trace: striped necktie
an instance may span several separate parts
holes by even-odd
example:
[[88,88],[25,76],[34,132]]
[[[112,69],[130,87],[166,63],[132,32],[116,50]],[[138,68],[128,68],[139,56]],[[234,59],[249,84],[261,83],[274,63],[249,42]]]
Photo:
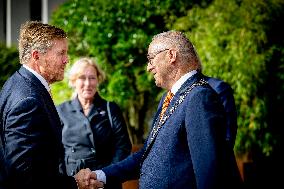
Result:
[[165,98],[162,106],[162,110],[160,116],[161,119],[164,113],[165,113],[168,106],[169,106],[170,102],[174,95],[171,91],[168,91],[166,98]]

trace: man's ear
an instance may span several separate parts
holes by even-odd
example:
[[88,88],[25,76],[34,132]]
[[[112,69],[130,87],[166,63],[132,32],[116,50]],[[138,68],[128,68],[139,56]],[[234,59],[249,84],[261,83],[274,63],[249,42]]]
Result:
[[38,60],[39,58],[39,52],[37,50],[33,50],[31,56],[32,54],[32,58],[35,60]]
[[177,56],[177,52],[176,49],[171,48],[171,50],[170,48],[168,52],[169,58],[170,63],[175,63],[176,61]]

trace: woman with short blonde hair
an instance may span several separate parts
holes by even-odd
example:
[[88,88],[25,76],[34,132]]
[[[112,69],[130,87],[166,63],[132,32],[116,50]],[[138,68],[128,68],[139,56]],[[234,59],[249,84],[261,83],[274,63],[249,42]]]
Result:
[[[100,97],[97,91],[98,86],[104,81],[105,75],[96,62],[94,58],[85,57],[77,60],[70,69],[69,78],[69,84],[74,90],[74,97],[70,100],[56,106],[63,125],[62,136],[62,140],[65,150],[65,164],[67,175],[73,175],[83,168],[89,168],[92,170],[96,170],[126,158],[131,153],[131,144],[125,122],[123,118],[122,113],[119,107],[116,103],[107,101]],[[121,183],[107,183],[107,189],[118,189],[122,187]]]

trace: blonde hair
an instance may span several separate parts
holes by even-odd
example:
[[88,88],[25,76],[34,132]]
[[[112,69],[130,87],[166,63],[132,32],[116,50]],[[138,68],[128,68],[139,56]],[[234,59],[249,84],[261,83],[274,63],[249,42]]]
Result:
[[83,57],[83,58],[78,59],[72,66],[69,73],[69,84],[72,88],[74,84],[76,79],[81,75],[86,67],[91,66],[95,69],[97,74],[98,80],[98,84],[102,83],[105,79],[105,74],[102,70],[97,63],[94,58],[87,57]]
[[19,55],[20,63],[23,64],[27,63],[27,61],[31,58],[31,54],[32,50],[37,50],[41,53],[46,53],[48,49],[52,47],[53,45],[53,40],[58,39],[62,39],[67,38],[67,35],[65,31],[57,27],[48,24],[44,24],[40,22],[36,21],[27,21],[27,22],[21,25],[19,37]]

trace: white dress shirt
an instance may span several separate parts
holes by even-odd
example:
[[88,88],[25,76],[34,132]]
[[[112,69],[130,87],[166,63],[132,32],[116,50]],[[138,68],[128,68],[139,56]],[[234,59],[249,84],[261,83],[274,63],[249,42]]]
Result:
[[175,96],[176,93],[180,88],[185,81],[192,76],[198,72],[195,70],[193,70],[189,72],[184,75],[172,86],[171,91]]
[[50,91],[51,93],[50,86],[48,84],[48,83],[42,76],[32,69],[26,65],[24,63],[23,67],[25,68],[37,77],[44,86],[49,93],[51,94]]

